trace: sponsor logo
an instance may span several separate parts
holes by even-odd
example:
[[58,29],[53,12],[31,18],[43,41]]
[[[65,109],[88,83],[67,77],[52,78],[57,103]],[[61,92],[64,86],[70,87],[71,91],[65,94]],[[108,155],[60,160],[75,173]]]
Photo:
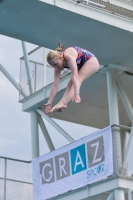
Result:
[[103,163],[105,159],[104,152],[104,145],[103,136],[97,138],[96,139],[76,147],[64,153],[57,155],[54,157],[43,162],[39,163],[40,167],[40,171],[41,175],[42,185],[47,183],[49,184],[53,182],[57,181],[75,174],[79,173],[84,170],[88,169],[87,172],[87,178],[89,178],[103,172],[104,168],[104,164]]
[[104,171],[104,164],[103,163],[93,168],[88,170],[87,173],[87,179],[89,179],[95,176],[96,176]]

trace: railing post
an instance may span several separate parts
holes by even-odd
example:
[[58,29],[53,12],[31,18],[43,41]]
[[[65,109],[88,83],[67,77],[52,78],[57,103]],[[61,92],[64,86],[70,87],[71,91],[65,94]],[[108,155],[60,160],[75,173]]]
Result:
[[46,85],[46,61],[47,63],[46,58],[46,48],[44,48],[43,58],[44,70],[44,88]]
[[5,171],[4,176],[4,200],[6,200],[6,183],[7,169],[7,159],[5,157],[5,169],[4,173]]

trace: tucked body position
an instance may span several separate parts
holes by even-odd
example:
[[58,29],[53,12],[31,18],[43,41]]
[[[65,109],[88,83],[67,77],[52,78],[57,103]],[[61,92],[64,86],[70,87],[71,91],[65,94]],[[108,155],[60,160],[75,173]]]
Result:
[[[76,103],[80,103],[81,102],[80,91],[81,83],[99,70],[99,63],[97,59],[93,53],[80,47],[74,46],[68,48],[63,51],[63,46],[58,39],[58,48],[55,50],[49,52],[47,56],[47,61],[50,65],[54,67],[54,82],[52,86],[49,98],[47,104],[45,104],[46,108],[45,110],[45,114],[48,114],[57,111],[63,111],[61,110],[67,108],[67,103],[71,100]],[[58,91],[59,84],[60,80],[60,76],[61,72],[64,68],[70,69],[71,71],[71,78],[67,85],[66,90],[63,96],[59,102],[52,108],[52,103],[56,94]]]

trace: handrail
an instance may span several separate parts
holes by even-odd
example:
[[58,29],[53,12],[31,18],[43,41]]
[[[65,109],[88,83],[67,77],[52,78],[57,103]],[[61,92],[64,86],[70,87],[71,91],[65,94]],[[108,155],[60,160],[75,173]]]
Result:
[[[115,5],[113,0],[111,3],[111,0],[91,0],[91,2],[86,0],[71,0],[72,2],[83,5],[83,6],[94,7],[98,9],[101,9],[115,15],[115,14],[119,16],[123,16],[131,20],[133,19],[133,2],[131,1],[123,0],[119,0],[115,1]],[[99,5],[96,4],[98,3]],[[104,7],[101,6],[103,5]],[[124,2],[124,6],[123,4]]]
[[126,126],[124,125],[120,125],[114,124],[110,126],[113,127],[117,127],[129,130],[131,130],[131,127]]
[[10,160],[21,162],[29,163],[33,162],[31,160],[29,161],[21,160],[12,158],[0,156],[0,158]]
[[[37,47],[28,53],[28,55],[30,55],[39,49],[43,47],[39,46]],[[24,56],[23,56],[19,59],[23,59],[24,61]]]

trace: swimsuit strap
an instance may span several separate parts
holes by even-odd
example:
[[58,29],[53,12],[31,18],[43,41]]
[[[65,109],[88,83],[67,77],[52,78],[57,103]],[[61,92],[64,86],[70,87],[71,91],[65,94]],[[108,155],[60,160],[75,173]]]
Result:
[[[78,53],[78,51],[75,46],[69,46],[73,48],[77,51],[77,55]],[[64,58],[64,54],[65,50],[69,48],[70,47],[66,48],[63,52],[63,57],[66,62],[65,56]],[[78,59],[79,55],[78,54],[76,59]]]

